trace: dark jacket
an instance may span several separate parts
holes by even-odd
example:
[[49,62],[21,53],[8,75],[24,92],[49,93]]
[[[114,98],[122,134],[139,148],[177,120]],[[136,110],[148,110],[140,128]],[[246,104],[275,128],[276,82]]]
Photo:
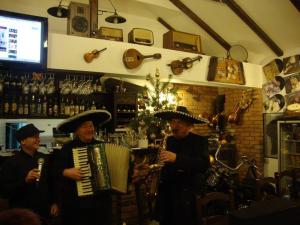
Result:
[[[52,190],[52,180],[48,156],[39,152],[37,152],[32,156],[22,150],[20,150],[3,164],[0,171],[0,188],[2,196],[9,199],[10,207],[18,207],[31,209],[39,214],[44,217],[48,217],[50,212],[50,204],[55,201],[54,191],[50,191],[50,187]],[[38,168],[38,159],[44,158],[44,161],[39,182],[27,183],[26,184],[25,179],[29,171],[35,168]]]
[[196,212],[194,198],[194,191],[196,180],[201,175],[209,168],[208,142],[206,138],[200,136],[192,133],[190,133],[184,138],[179,140],[171,136],[167,139],[167,150],[171,151],[177,154],[175,163],[166,163],[163,168],[161,174],[161,182],[159,186],[157,204],[156,213],[162,225],[192,225],[196,224]]

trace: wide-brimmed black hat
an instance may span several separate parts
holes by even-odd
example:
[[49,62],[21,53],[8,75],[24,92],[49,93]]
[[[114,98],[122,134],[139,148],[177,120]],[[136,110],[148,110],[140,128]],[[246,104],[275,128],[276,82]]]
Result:
[[35,136],[35,135],[43,132],[45,131],[40,130],[37,128],[32,124],[28,124],[24,126],[17,130],[15,134],[17,140],[20,142],[26,138]]
[[204,123],[208,123],[209,122],[207,119],[200,117],[192,115],[187,109],[186,107],[182,106],[177,106],[176,110],[162,110],[154,113],[154,117],[155,116],[162,119],[168,120],[175,119],[179,119],[185,121],[190,122],[194,124]]
[[100,126],[104,124],[110,120],[111,118],[111,114],[106,110],[90,110],[76,115],[72,117],[67,119],[58,125],[57,128],[59,131],[72,133],[73,132],[84,122],[88,121],[92,121],[94,125],[96,125]]

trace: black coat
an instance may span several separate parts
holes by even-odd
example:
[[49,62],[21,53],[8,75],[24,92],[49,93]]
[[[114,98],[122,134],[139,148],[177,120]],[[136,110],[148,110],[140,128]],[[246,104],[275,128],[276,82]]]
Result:
[[[44,217],[48,217],[50,212],[50,204],[56,200],[54,192],[49,190],[52,189],[52,179],[49,162],[48,156],[39,152],[37,152],[32,156],[22,150],[21,150],[13,156],[4,162],[1,168],[0,173],[0,185],[1,193],[3,197],[8,199],[11,207],[18,207],[31,209],[40,215]],[[39,182],[27,183],[26,184],[25,179],[29,171],[35,168],[38,168],[38,159],[44,158],[44,161]]]
[[158,191],[158,197],[156,205],[156,214],[162,225],[192,225],[196,224],[196,211],[194,199],[194,190],[196,186],[197,180],[209,167],[208,143],[207,138],[202,137],[193,133],[189,133],[185,138],[179,140],[171,136],[167,139],[167,149],[177,154],[175,163],[166,163],[162,170],[160,183]]

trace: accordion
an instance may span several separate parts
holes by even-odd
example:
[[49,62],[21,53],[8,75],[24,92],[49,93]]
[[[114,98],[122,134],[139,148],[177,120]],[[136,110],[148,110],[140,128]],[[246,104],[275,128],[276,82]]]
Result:
[[99,191],[108,190],[112,189],[123,193],[127,193],[127,186],[129,165],[130,153],[129,148],[119,145],[108,143],[98,143],[100,144],[91,145],[83,147],[77,148],[72,148],[74,166],[81,169],[83,176],[82,180],[76,181],[77,189],[78,196],[84,196],[93,195]]

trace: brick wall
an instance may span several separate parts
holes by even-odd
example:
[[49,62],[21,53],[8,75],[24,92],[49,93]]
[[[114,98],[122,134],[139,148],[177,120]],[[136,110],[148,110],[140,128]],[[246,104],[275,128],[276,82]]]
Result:
[[[246,155],[251,159],[255,159],[257,163],[259,170],[263,172],[263,131],[262,102],[262,98],[261,89],[254,89],[254,94],[255,98],[251,106],[243,113],[241,115],[239,124],[227,124],[226,129],[228,129],[234,133],[236,141],[237,157],[238,158],[242,155]],[[217,95],[225,94],[225,114],[227,115],[231,112],[235,111],[237,104],[240,100],[243,92],[246,89],[240,88],[222,88],[188,85],[176,84],[175,86],[179,89],[177,94],[182,98],[179,104],[187,107],[194,115],[205,115],[214,113],[214,101]],[[214,131],[206,125],[195,125],[195,132],[202,135],[208,135]],[[241,178],[243,177],[247,171],[247,167],[243,166],[240,171]]]

